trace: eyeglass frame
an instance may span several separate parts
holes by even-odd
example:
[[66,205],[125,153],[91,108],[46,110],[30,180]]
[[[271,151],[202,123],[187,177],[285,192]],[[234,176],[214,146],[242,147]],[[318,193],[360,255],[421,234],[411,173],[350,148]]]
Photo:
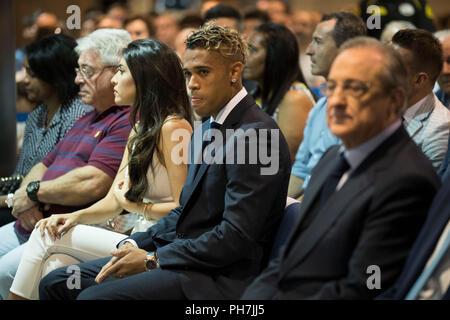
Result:
[[88,66],[86,66],[93,70],[92,74],[88,75],[85,73],[87,72],[82,69],[87,67],[85,66],[77,67],[74,69],[76,74],[80,74],[84,79],[88,80],[92,78],[99,70],[100,72],[100,73],[104,70],[108,68],[115,68],[120,67],[117,65],[113,65],[109,66],[105,66],[102,68],[96,68]]
[[[372,82],[366,82],[355,79],[345,79],[343,82],[342,89],[344,96],[351,96],[357,99],[361,98],[363,96],[372,88],[373,84]],[[324,96],[328,98],[332,96],[334,92],[337,87],[337,82],[333,80],[328,80],[322,90],[323,90]],[[355,91],[355,87],[351,87],[352,84],[356,84],[360,85],[359,91],[360,90],[362,91],[358,93]],[[332,90],[330,93],[330,83],[334,83],[336,85]]]

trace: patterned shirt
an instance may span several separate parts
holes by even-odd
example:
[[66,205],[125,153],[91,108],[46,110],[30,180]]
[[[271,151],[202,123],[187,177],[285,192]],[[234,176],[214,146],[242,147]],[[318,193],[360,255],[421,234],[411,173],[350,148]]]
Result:
[[[94,110],[88,113],[77,121],[72,128],[67,134],[45,158],[42,162],[47,168],[47,169],[41,181],[53,180],[74,169],[88,165],[96,167],[113,178],[114,178],[119,168],[128,137],[131,130],[131,126],[129,120],[129,115],[130,107],[125,107],[113,106],[101,113]],[[72,207],[52,204],[47,212],[44,212],[44,217],[57,213],[66,213],[75,211],[88,206]],[[18,220],[15,225],[18,230],[21,234],[30,234],[26,230],[22,228]]]
[[25,176],[33,166],[42,161],[45,157],[65,135],[77,120],[86,113],[92,110],[90,106],[83,104],[80,99],[75,99],[68,107],[60,107],[55,114],[48,128],[46,127],[47,111],[47,107],[44,103],[40,105],[28,115],[25,128],[21,153],[13,175],[21,175]]

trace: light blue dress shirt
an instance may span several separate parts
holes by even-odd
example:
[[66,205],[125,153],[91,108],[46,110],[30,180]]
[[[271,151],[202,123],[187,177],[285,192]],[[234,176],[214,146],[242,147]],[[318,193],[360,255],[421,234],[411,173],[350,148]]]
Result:
[[308,117],[303,136],[303,140],[297,152],[291,173],[296,176],[304,179],[303,188],[305,190],[309,182],[312,171],[326,150],[333,145],[341,144],[340,140],[330,132],[326,122],[326,113],[327,99],[324,97],[319,100],[310,112]]

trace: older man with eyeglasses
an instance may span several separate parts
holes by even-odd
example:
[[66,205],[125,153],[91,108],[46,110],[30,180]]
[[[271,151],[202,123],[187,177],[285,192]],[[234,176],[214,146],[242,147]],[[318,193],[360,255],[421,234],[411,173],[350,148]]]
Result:
[[440,181],[431,163],[412,140],[402,125],[401,117],[405,109],[408,87],[406,69],[397,51],[372,38],[358,37],[343,44],[330,69],[326,96],[328,100],[326,117],[330,131],[342,141],[343,145],[329,148],[313,170],[309,186],[305,193],[297,221],[278,257],[271,261],[268,268],[246,289],[243,299],[372,299],[393,284],[400,272],[412,245],[425,219],[428,208],[440,185]]
[[[104,197],[108,191],[119,168],[131,127],[128,116],[131,107],[114,105],[114,94],[111,82],[121,58],[121,51],[132,39],[126,30],[100,29],[79,40],[75,51],[79,54],[77,74],[74,82],[80,86],[80,94],[82,102],[95,108],[78,120],[65,136],[45,158],[31,169],[14,195],[12,213],[18,220],[0,228],[0,251],[1,255],[0,297],[6,299],[26,243],[33,229],[38,221],[53,214],[72,212],[87,206]],[[2,241],[2,237],[17,238],[16,245],[11,245],[12,241]]]

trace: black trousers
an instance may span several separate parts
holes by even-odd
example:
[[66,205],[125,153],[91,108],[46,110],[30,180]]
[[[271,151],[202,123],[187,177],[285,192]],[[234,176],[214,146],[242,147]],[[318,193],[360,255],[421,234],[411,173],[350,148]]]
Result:
[[[41,280],[39,288],[39,295],[41,300],[147,300],[185,300],[186,298],[180,284],[180,276],[176,271],[157,269],[120,279],[107,278],[100,284],[95,283],[95,278],[98,274],[103,266],[112,258],[108,257],[72,266],[57,269],[50,273]],[[80,278],[78,289],[75,278],[78,270]]]

